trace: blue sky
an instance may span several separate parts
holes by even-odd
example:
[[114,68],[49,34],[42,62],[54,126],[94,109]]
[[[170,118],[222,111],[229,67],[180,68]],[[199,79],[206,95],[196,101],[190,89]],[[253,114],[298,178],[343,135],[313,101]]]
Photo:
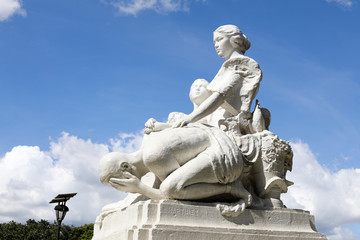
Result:
[[[83,181],[75,174],[87,161],[78,159],[85,156],[92,159],[90,165],[96,167],[98,157],[110,150],[133,151],[141,140],[141,131],[146,120],[151,117],[164,121],[171,111],[191,112],[192,105],[188,99],[188,89],[195,78],[205,78],[211,82],[223,61],[217,55],[212,44],[212,32],[219,26],[225,24],[236,24],[248,37],[252,44],[247,54],[260,64],[264,75],[258,95],[261,105],[270,109],[272,116],[271,130],[282,138],[292,142],[301,156],[306,156],[330,177],[350,186],[349,191],[360,190],[353,187],[360,181],[360,131],[359,122],[360,72],[358,57],[360,53],[360,19],[359,2],[355,0],[293,0],[251,0],[155,1],[137,0],[121,1],[100,0],[54,1],[38,0],[28,1],[0,0],[0,107],[2,114],[0,126],[0,179],[4,179],[0,192],[3,197],[2,204],[15,200],[17,196],[9,194],[10,189],[22,189],[21,194],[35,193],[40,205],[45,203],[40,198],[52,198],[57,190],[82,192],[75,187],[86,189],[89,185],[75,185],[70,181]],[[34,177],[44,166],[62,171],[63,176],[71,176],[68,187],[48,190],[49,196],[35,192],[36,187],[26,183],[42,180]],[[360,208],[353,217],[331,224],[320,222],[321,230],[336,239],[347,239],[360,239]],[[97,196],[98,202],[110,202],[122,195],[105,186],[97,185],[96,173],[89,169],[89,180],[94,174],[94,185],[110,197]],[[79,217],[71,221],[80,224],[95,218],[100,208],[96,205],[93,216]],[[0,215],[7,216],[2,221],[13,219],[22,221],[20,213],[10,213],[0,210]],[[33,170],[25,171],[20,183],[15,181],[20,175],[11,169],[23,169],[25,165]],[[44,216],[29,212],[29,217],[46,217],[48,205],[43,205]],[[342,179],[342,171],[347,171],[354,179]],[[294,206],[311,208],[311,206],[297,202]],[[41,160],[45,165],[36,165]]]

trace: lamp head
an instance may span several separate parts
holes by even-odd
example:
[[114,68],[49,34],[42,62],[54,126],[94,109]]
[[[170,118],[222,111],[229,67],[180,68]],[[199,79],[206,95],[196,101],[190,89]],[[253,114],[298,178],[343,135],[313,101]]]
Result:
[[58,203],[60,204],[56,205],[54,209],[56,213],[56,218],[58,223],[61,223],[63,219],[64,219],[66,214],[69,210],[69,208],[64,204],[66,203],[60,203],[62,204]]

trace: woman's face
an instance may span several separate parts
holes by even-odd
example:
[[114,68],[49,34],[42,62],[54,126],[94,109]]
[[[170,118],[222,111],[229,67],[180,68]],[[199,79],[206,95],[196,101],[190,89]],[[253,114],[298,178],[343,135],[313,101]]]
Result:
[[219,57],[225,58],[227,59],[231,55],[234,50],[234,48],[231,43],[229,38],[223,34],[218,32],[214,32],[214,45]]

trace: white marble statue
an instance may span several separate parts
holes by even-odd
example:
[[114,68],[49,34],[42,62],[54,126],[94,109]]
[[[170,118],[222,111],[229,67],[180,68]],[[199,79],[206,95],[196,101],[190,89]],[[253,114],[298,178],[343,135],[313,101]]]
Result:
[[[240,29],[233,25],[224,25],[214,31],[214,44],[218,55],[226,60],[213,80],[209,83],[203,79],[198,79],[192,84],[189,96],[194,105],[194,110],[191,114],[177,113],[170,113],[168,122],[163,123],[151,118],[145,123],[144,138],[142,146],[139,151],[129,154],[115,152],[105,155],[100,162],[99,172],[102,183],[111,186],[120,191],[142,194],[152,199],[167,199],[213,201],[222,201],[226,203],[218,204],[218,208],[223,215],[230,216],[235,216],[243,212],[246,207],[260,208],[281,207],[280,194],[286,192],[288,186],[293,183],[285,179],[286,171],[291,170],[292,164],[292,152],[289,144],[269,131],[270,117],[270,112],[264,108],[256,100],[255,109],[251,113],[251,105],[258,91],[260,82],[262,78],[262,72],[256,61],[244,55],[250,46],[250,42]],[[149,172],[153,173],[157,178],[157,184],[150,186],[143,183],[140,179]]]

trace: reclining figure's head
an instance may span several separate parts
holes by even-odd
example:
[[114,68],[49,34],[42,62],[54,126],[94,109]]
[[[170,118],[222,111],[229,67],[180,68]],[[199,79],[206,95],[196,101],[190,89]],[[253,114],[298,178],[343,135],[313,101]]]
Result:
[[132,157],[130,154],[126,154],[117,152],[112,152],[107,154],[100,160],[99,169],[99,174],[101,182],[104,184],[111,186],[109,183],[110,178],[118,178],[122,179],[125,178],[123,174],[124,170],[131,173],[134,167],[132,164]]

